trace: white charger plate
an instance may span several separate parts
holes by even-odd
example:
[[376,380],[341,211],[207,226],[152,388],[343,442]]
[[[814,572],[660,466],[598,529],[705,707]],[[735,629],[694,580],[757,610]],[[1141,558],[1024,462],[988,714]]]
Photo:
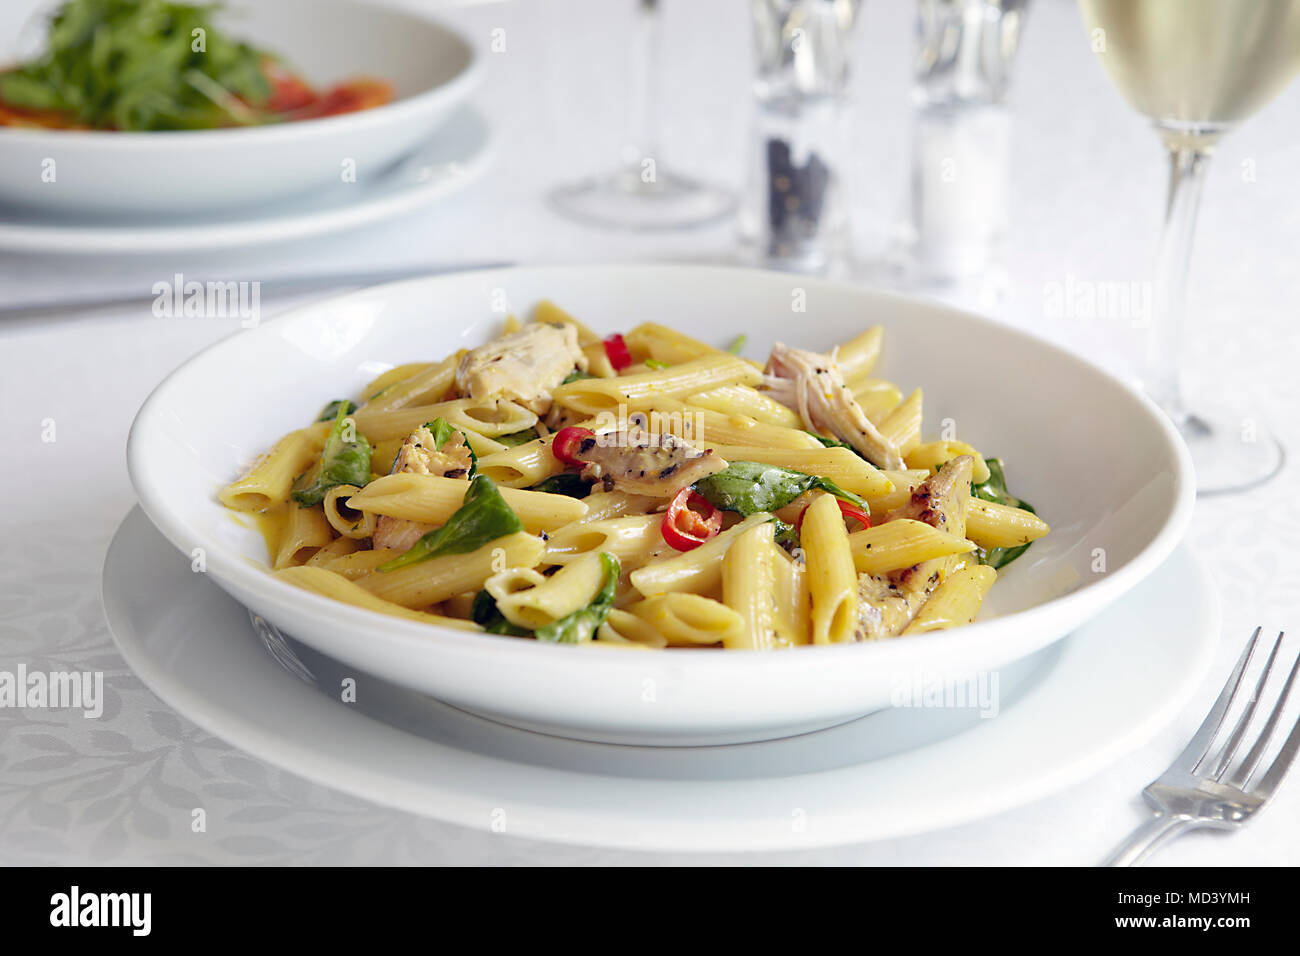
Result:
[[325,692],[335,696],[343,673],[357,680],[357,703],[345,705],[290,674],[271,659],[241,606],[169,544],[137,507],[124,521],[110,546],[104,570],[103,599],[110,630],[128,666],[164,701],[204,729],[249,753],[308,779],[385,806],[481,830],[502,829],[514,836],[583,845],[658,851],[776,850],[828,846],[901,836],[968,822],[1062,790],[1141,746],[1178,714],[1206,672],[1221,624],[1218,593],[1198,560],[1182,547],[1140,586],[1067,639],[999,670],[1000,712],[987,720],[968,710],[887,710],[823,731],[769,742],[688,748],[640,747],[574,741],[505,726],[386,684],[316,654],[305,657]]
[[225,216],[205,214],[159,218],[125,214],[91,220],[54,210],[43,214],[0,206],[0,249],[28,253],[81,254],[128,254],[212,250],[307,238],[356,227],[403,214],[458,190],[475,181],[490,164],[493,156],[492,133],[486,121],[474,108],[464,107],[412,154],[391,167],[348,184],[341,181],[313,193],[263,205],[256,210]]

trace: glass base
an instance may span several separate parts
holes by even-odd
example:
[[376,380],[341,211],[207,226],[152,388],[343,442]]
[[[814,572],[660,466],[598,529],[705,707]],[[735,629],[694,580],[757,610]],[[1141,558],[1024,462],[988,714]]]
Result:
[[1263,423],[1248,417],[1233,417],[1227,414],[1205,414],[1195,413],[1175,417],[1175,422],[1187,444],[1195,464],[1198,494],[1203,496],[1244,492],[1262,485],[1279,473],[1285,464],[1285,449]]
[[722,220],[735,209],[735,197],[723,189],[669,172],[659,171],[654,182],[644,182],[638,169],[629,169],[555,188],[548,197],[551,205],[560,213],[585,224],[606,228],[634,231],[661,231],[701,226]]

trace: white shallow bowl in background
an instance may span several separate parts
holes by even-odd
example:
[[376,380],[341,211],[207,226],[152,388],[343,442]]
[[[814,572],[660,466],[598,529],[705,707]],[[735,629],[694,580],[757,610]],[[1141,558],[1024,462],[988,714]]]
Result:
[[[650,744],[703,744],[774,738],[835,724],[892,704],[898,694],[930,681],[993,670],[1056,641],[1106,607],[1158,567],[1181,538],[1190,517],[1195,489],[1187,451],[1164,415],[1144,397],[1085,360],[1023,332],[946,307],[842,284],[764,272],[684,266],[600,266],[492,270],[408,281],[313,304],[216,343],[169,376],[145,402],[132,428],[127,452],[131,477],[146,513],[189,562],[193,548],[204,548],[208,572],[221,587],[286,632],[339,661],[467,709],[516,725],[584,739]],[[906,389],[924,387],[927,437],[951,418],[960,437],[1006,462],[1012,492],[1034,504],[1054,530],[1002,573],[974,626],[863,645],[801,648],[770,654],[672,649],[656,653],[545,645],[527,640],[446,630],[375,614],[297,589],[265,572],[266,548],[258,532],[219,504],[216,491],[283,434],[310,421],[326,401],[356,392],[385,368],[482,343],[500,331],[502,297],[517,314],[548,297],[603,333],[655,320],[722,344],[745,333],[752,357],[761,357],[773,340],[824,350],[877,322],[887,330],[879,374]],[[796,283],[807,311],[792,311]]]
[[[348,0],[234,0],[218,14],[218,24],[232,35],[279,55],[320,88],[360,75],[384,79],[395,87],[394,101],[385,106],[333,117],[255,127],[192,131],[130,132],[0,128],[0,201],[24,210],[96,213],[108,216],[125,212],[158,214],[235,209],[322,188],[351,188],[343,176],[345,160],[355,163],[357,181],[383,170],[430,137],[477,86],[482,67],[471,41],[449,28],[414,12]],[[13,29],[38,11],[53,10],[57,2],[5,9],[0,22]],[[55,180],[47,183],[41,173],[52,158]],[[18,52],[4,49],[5,60]]]

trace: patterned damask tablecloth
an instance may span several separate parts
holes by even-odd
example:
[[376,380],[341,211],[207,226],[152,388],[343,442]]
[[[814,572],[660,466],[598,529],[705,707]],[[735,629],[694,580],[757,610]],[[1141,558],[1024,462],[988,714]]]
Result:
[[[0,537],[0,670],[103,671],[104,711],[96,720],[74,711],[0,708],[0,863],[581,863],[757,861],[787,863],[1093,863],[1140,818],[1139,790],[1191,736],[1253,625],[1295,629],[1300,618],[1299,467],[1250,495],[1198,501],[1189,544],[1208,565],[1225,600],[1224,637],[1211,673],[1184,714],[1146,746],[1073,791],[976,823],[920,836],[828,850],[766,855],[652,855],[554,845],[452,826],[381,808],[310,783],[239,752],[171,711],[124,666],[106,630],[99,598],[101,565],[111,534],[133,503],[122,454],[131,417],[154,384],[183,359],[235,328],[219,321],[157,319],[141,311],[0,327],[0,398],[12,429],[2,447],[9,484]],[[1059,339],[1124,372],[1131,334],[1121,323],[1044,316],[1044,298],[1050,283],[1140,279],[1154,239],[1163,172],[1148,130],[1126,113],[1083,48],[1073,4],[1043,1],[1034,10],[1022,60],[1018,110],[1008,295],[997,307],[998,317]],[[617,101],[592,92],[591,115],[577,121],[562,103],[564,89],[590,89],[589,78],[617,74],[617,52],[598,38],[624,27],[616,4],[565,4],[566,40],[583,58],[540,43],[552,0],[476,8],[451,15],[473,33],[505,25],[513,52],[492,70],[480,102],[507,144],[494,175],[426,216],[274,253],[287,270],[297,263],[389,263],[407,249],[432,257],[572,261],[606,258],[721,257],[732,241],[727,229],[647,240],[604,236],[558,222],[540,206],[541,190],[608,154],[601,132],[617,114]],[[1203,329],[1191,349],[1210,379],[1247,383],[1253,413],[1266,417],[1292,450],[1300,450],[1295,302],[1299,301],[1300,193],[1294,123],[1300,91],[1294,90],[1224,144],[1203,210],[1193,302]],[[670,113],[664,139],[689,168],[735,181],[736,154],[699,146],[744,135],[726,98],[744,94],[745,31],[719,19],[745,13],[739,2],[694,15],[669,2]],[[864,41],[875,74],[862,80],[859,110],[872,120],[864,156],[874,172],[859,204],[863,246],[872,243],[871,224],[893,209],[903,174],[895,129],[904,121],[906,44],[889,41],[910,35],[905,5],[869,4]],[[78,285],[137,290],[177,271],[262,276],[266,252],[222,259],[0,260],[0,305]],[[1161,852],[1167,864],[1293,864],[1300,861],[1300,780],[1292,780],[1271,809],[1238,835],[1191,835]],[[692,88],[692,67],[673,58],[715,56],[719,87]],[[548,137],[573,139],[558,159],[509,147]],[[206,811],[206,831],[191,831],[193,808]],[[1258,175],[1249,181],[1235,175],[1248,159]],[[52,418],[58,440],[40,440]]]

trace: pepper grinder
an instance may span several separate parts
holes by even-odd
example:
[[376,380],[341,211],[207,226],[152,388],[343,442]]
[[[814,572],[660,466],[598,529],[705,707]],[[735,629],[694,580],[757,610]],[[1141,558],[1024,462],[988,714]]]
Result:
[[739,221],[742,245],[754,260],[766,267],[808,273],[830,271],[846,252],[847,222],[843,185],[846,160],[844,120],[854,32],[861,0],[751,0],[757,71],[754,85],[755,111],[746,195]]

